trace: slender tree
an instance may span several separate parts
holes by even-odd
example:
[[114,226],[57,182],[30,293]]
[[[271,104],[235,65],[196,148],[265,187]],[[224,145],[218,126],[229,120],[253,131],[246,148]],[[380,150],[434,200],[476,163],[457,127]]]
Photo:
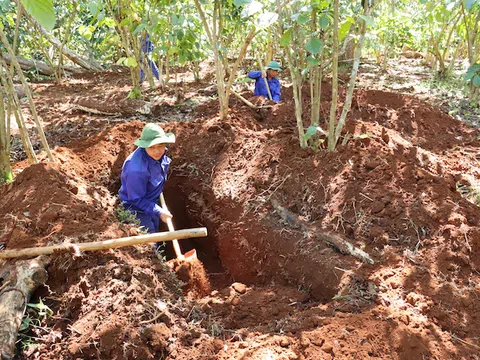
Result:
[[329,121],[328,136],[328,151],[334,151],[336,146],[335,128],[336,120],[336,115],[338,96],[338,39],[339,7],[338,0],[333,0],[334,8],[333,20],[332,57],[332,97],[330,113]]

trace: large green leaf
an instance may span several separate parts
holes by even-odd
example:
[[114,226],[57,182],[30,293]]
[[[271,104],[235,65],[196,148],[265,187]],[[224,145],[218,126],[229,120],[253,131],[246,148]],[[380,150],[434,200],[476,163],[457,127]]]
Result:
[[309,18],[308,14],[303,13],[299,15],[297,19],[297,23],[301,25],[305,24],[310,20],[310,16]]
[[374,25],[374,22],[372,17],[368,16],[369,17],[362,15],[360,15],[360,18],[364,20],[367,24],[367,25],[372,26]]
[[329,26],[330,21],[328,17],[327,16],[323,16],[319,18],[318,22],[320,27],[324,30]]
[[131,24],[132,22],[133,21],[129,18],[127,18],[123,19],[120,23],[119,26],[127,26]]
[[469,71],[471,70],[467,71],[467,72],[464,77],[464,81],[467,81],[473,78],[475,74],[475,72],[473,71]]
[[289,47],[291,41],[292,35],[292,30],[290,29],[284,32],[279,42],[281,46],[285,47]]
[[126,58],[124,63],[125,63],[126,66],[131,67],[137,67],[138,65],[138,64],[135,58],[131,57],[127,57],[129,58]]
[[338,33],[340,43],[342,41],[348,33],[350,29],[352,22],[347,19],[347,20],[340,25]]
[[321,61],[320,60],[315,58],[311,56],[308,56],[307,59],[307,64],[311,66],[315,66],[319,65]]
[[86,25],[82,25],[78,27],[78,33],[84,37],[88,40],[90,40],[92,37],[94,30],[95,32],[95,27],[91,25],[85,26]]
[[11,2],[10,0],[0,0],[0,14],[2,14],[6,12],[9,9]]
[[145,30],[146,26],[146,24],[142,24],[144,23],[140,24],[139,24],[133,32],[133,35],[137,35],[138,34],[144,30]]
[[304,137],[307,142],[311,137],[317,133],[317,126],[313,125],[312,125],[310,126],[309,126],[304,136]]
[[90,0],[88,3],[88,8],[92,16],[96,17],[100,10],[102,10],[103,5],[102,3],[98,1],[94,1]]
[[234,0],[234,3],[235,7],[239,7],[245,5],[246,5],[252,2],[252,0]]
[[53,0],[21,0],[24,6],[28,13],[29,13],[46,29],[50,31],[54,28],[56,20],[56,16],[55,11],[53,4]]
[[318,54],[322,51],[323,45],[320,39],[316,38],[313,37],[308,40],[305,46],[306,50],[312,54]]
[[176,16],[178,15],[173,14],[172,17],[172,25],[180,25],[180,26],[184,23],[185,19],[185,17],[181,15]]
[[473,85],[476,87],[480,87],[480,75],[475,75],[472,81]]

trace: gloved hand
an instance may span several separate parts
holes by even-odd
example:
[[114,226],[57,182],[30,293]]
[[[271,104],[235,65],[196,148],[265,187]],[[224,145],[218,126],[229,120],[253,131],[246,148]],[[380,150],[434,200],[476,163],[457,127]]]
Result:
[[266,78],[267,76],[267,74],[265,70],[262,70],[262,78]]

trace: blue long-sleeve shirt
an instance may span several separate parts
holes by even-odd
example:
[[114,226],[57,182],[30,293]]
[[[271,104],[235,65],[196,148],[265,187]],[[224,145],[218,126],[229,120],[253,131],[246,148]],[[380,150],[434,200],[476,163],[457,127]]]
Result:
[[148,215],[154,216],[155,215],[160,216],[162,209],[157,203],[167,177],[168,166],[172,160],[164,154],[161,159],[157,161],[148,155],[144,148],[137,148],[125,161],[122,168],[121,181],[122,184],[119,193],[120,199],[124,202],[127,209],[135,211],[140,211]]
[[[255,85],[254,96],[263,96],[268,99],[269,98],[268,93],[264,79],[262,77],[262,71],[253,71],[248,73],[248,77],[256,80]],[[272,100],[277,101],[275,102],[280,102],[280,82],[277,77],[270,79],[267,78],[269,88],[272,96]]]

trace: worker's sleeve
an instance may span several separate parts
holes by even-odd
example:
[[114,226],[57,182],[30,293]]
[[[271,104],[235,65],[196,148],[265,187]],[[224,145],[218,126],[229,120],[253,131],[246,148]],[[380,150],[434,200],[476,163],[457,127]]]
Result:
[[250,72],[249,72],[247,76],[252,79],[257,79],[261,77],[262,76],[262,72],[260,71],[252,71]]
[[128,195],[128,199],[127,199],[129,203],[142,211],[146,214],[151,216],[156,215],[160,216],[162,212],[161,207],[156,203],[145,198],[147,190],[147,184],[149,180],[149,174],[141,172],[128,172],[125,177],[126,192]]
[[280,102],[280,82],[278,81],[270,85],[270,89],[272,97],[272,101],[273,100],[277,102]]

